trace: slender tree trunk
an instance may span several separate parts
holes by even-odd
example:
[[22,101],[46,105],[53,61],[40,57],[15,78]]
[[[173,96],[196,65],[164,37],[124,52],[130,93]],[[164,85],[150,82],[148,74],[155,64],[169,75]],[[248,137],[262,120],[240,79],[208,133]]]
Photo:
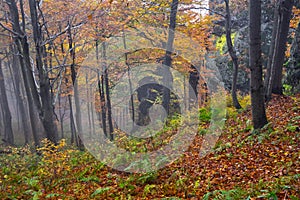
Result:
[[[104,86],[103,69],[101,74],[100,76],[100,71],[98,68],[97,73],[98,89],[100,101],[100,107],[101,115],[99,112],[99,119],[101,119],[103,132],[106,137],[107,137],[107,133],[106,118],[106,108],[105,103]],[[99,42],[97,39],[96,44],[96,56],[97,62],[98,64],[100,60],[99,55]]]
[[250,60],[251,80],[250,87],[251,93],[252,118],[254,129],[258,129],[263,127],[267,122],[265,110],[264,99],[263,87],[262,74],[262,57],[261,52],[262,54],[261,45],[261,0],[249,0],[249,23],[250,45]]
[[1,137],[4,132],[3,116],[3,111],[1,103],[0,104],[0,135]]
[[103,83],[103,78],[102,74],[100,77],[100,70],[98,70],[98,89],[100,100],[100,105],[101,113],[100,117],[101,115],[102,128],[105,136],[107,137],[107,133],[106,120],[106,113],[105,102],[105,98],[103,90],[104,90]]
[[166,87],[164,87],[163,92],[163,105],[166,110],[167,114],[170,115],[170,92],[172,88],[172,86],[173,80],[172,75],[169,69],[171,67],[172,63],[172,59],[171,57],[173,49],[173,46],[175,35],[176,19],[178,7],[178,0],[172,0],[170,18],[169,26],[168,39],[166,46],[166,50],[165,57],[163,63],[163,64],[167,66],[169,68],[163,68],[165,69],[163,73],[163,82]]
[[224,0],[226,7],[226,40],[229,53],[232,59],[233,65],[233,74],[232,85],[231,94],[233,102],[233,104],[236,109],[240,109],[242,108],[238,100],[236,90],[237,90],[237,86],[238,68],[238,57],[237,57],[235,49],[234,49],[231,37],[231,18],[229,4],[229,0]]
[[60,122],[61,136],[62,139],[65,138],[64,133],[64,121],[63,123],[64,118],[64,114],[62,112],[61,96],[61,95],[60,93],[58,97],[59,109],[59,114]]
[[12,129],[12,120],[11,113],[9,108],[6,90],[5,86],[4,75],[2,69],[2,60],[0,60],[0,92],[1,106],[3,114],[4,129],[4,133],[5,137],[4,138],[6,143],[10,145],[14,145],[14,137]]
[[75,60],[76,58],[75,49],[75,45],[73,45],[73,39],[71,29],[71,23],[69,23],[68,35],[69,39],[69,48],[72,60],[71,67],[71,71],[72,83],[74,87],[74,100],[76,113],[75,114],[76,117],[75,117],[77,128],[77,134],[78,138],[76,139],[77,141],[77,146],[81,148],[83,147],[80,137],[82,137],[83,132],[82,131],[82,121],[81,116],[82,118],[81,112],[79,94],[78,87],[78,83],[76,80],[77,73],[76,70],[76,64]]
[[274,20],[273,25],[272,36],[270,45],[269,49],[267,67],[267,72],[265,76],[264,82],[265,92],[265,100],[267,101],[271,96],[271,88],[272,88],[270,80],[271,76],[271,74],[274,74],[274,67],[272,67],[273,65],[273,58],[276,41],[276,39],[278,32],[278,19],[279,11],[278,13],[279,7],[279,0],[276,3],[276,4],[274,12]]
[[91,110],[92,124],[92,133],[94,136],[95,132],[95,117],[94,108],[93,110],[94,106],[94,102],[93,104],[94,101],[92,100],[90,104]]
[[[125,63],[127,67],[128,82],[130,91],[131,98],[130,96],[131,110],[132,124],[132,128],[134,127],[135,119],[135,115],[134,100],[132,84],[130,71],[130,67],[128,63],[128,56],[126,52],[125,55]],[[123,41],[124,49],[127,50],[127,46],[126,42],[125,33],[123,29]]]
[[[26,98],[22,92],[22,88],[23,86],[22,81],[22,77],[18,69],[18,67],[19,65],[17,56],[13,55],[12,66],[12,67],[14,71],[13,75],[16,83],[15,86],[15,90],[18,107],[20,111],[21,121],[24,134],[25,144],[28,144],[29,142],[31,129],[30,128],[28,119],[29,120],[28,112],[26,108],[25,103],[27,99]],[[15,52],[12,47],[11,50],[11,51]]]
[[279,38],[275,41],[279,43],[274,53],[277,59],[273,62],[275,70],[274,78],[274,82],[272,86],[272,92],[276,94],[283,94],[282,77],[282,75],[284,60],[286,48],[286,44],[288,36],[290,22],[292,11],[292,9],[294,2],[293,0],[286,0],[281,2],[283,3],[280,5],[279,16],[281,22],[279,25],[278,29],[279,33]]
[[109,130],[109,135],[111,142],[114,138],[113,136],[114,128],[113,130],[112,116],[111,105],[110,94],[109,83],[108,72],[108,68],[106,62],[106,42],[102,42],[102,49],[104,62],[103,66],[104,74],[105,90],[106,102],[107,110],[107,114]]
[[92,108],[90,106],[90,101],[91,101],[90,97],[89,84],[89,80],[88,73],[86,73],[86,90],[87,100],[86,104],[87,102],[87,106],[88,122],[89,128],[88,132],[89,130],[89,134],[91,137],[92,129],[91,114],[91,110]]
[[292,9],[294,2],[293,0],[287,0],[283,1],[279,0],[279,5],[275,14],[279,17],[275,18],[277,25],[274,27],[278,29],[273,29],[274,34],[271,36],[275,36],[274,42],[275,42],[273,51],[272,56],[271,67],[267,69],[270,71],[266,73],[271,74],[266,78],[268,78],[266,86],[266,100],[270,100],[272,93],[283,95],[282,84],[282,73],[285,54],[286,48],[286,44],[289,30],[289,26],[291,17]]

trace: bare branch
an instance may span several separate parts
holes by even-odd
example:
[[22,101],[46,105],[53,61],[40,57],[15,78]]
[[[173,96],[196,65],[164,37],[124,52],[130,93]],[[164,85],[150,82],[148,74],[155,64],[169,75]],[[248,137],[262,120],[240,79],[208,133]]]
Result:
[[0,22],[0,26],[7,31],[8,31],[13,34],[13,35],[18,36],[20,37],[21,35],[7,27]]

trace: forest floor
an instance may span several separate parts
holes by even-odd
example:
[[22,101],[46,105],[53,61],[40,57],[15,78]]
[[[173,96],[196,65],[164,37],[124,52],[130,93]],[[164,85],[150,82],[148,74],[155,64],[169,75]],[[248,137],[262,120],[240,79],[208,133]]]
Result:
[[11,148],[12,153],[0,155],[0,199],[195,199],[250,199],[289,199],[293,200],[300,199],[300,95],[296,96],[274,96],[267,108],[267,115],[270,123],[259,132],[252,132],[250,123],[251,115],[249,107],[238,113],[231,111],[226,123],[222,134],[213,151],[203,157],[199,157],[200,144],[202,143],[202,136],[197,134],[193,143],[180,159],[169,165],[157,171],[144,174],[132,174],[113,170],[94,158],[91,154],[85,151],[80,151],[67,145],[63,141],[57,146],[45,145],[39,150],[43,152],[41,156],[34,153],[28,148]]

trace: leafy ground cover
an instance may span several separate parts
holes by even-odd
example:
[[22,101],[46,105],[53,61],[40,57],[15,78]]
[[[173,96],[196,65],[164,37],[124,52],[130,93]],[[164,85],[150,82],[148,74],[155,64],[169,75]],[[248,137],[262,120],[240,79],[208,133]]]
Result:
[[[30,147],[1,149],[2,153],[0,157],[0,199],[221,199],[289,199],[293,200],[300,199],[300,95],[291,97],[274,96],[273,100],[268,105],[267,113],[270,123],[259,132],[253,132],[250,121],[251,117],[249,106],[239,113],[237,113],[228,107],[228,118],[222,134],[212,152],[203,157],[199,156],[200,145],[202,144],[202,134],[197,135],[189,150],[179,159],[170,165],[158,171],[145,174],[131,174],[114,170],[106,166],[87,152],[78,150],[65,144],[64,139],[56,146],[45,140],[37,155]],[[204,117],[210,117],[204,111]]]

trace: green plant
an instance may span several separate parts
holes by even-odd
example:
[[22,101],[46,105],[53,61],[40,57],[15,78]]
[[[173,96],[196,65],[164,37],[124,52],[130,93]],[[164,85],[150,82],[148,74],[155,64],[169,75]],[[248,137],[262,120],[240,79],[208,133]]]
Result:
[[238,189],[226,190],[217,190],[210,192],[207,193],[203,196],[203,200],[211,200],[209,199],[218,200],[239,200],[245,198],[245,196],[246,192],[241,189],[237,188]]
[[211,116],[212,114],[210,110],[206,108],[200,108],[199,111],[198,119],[202,122],[209,122],[211,120]]
[[110,187],[108,187],[100,188],[102,187],[98,188],[91,194],[92,199],[93,198],[98,195],[101,195],[105,193],[110,190]]

